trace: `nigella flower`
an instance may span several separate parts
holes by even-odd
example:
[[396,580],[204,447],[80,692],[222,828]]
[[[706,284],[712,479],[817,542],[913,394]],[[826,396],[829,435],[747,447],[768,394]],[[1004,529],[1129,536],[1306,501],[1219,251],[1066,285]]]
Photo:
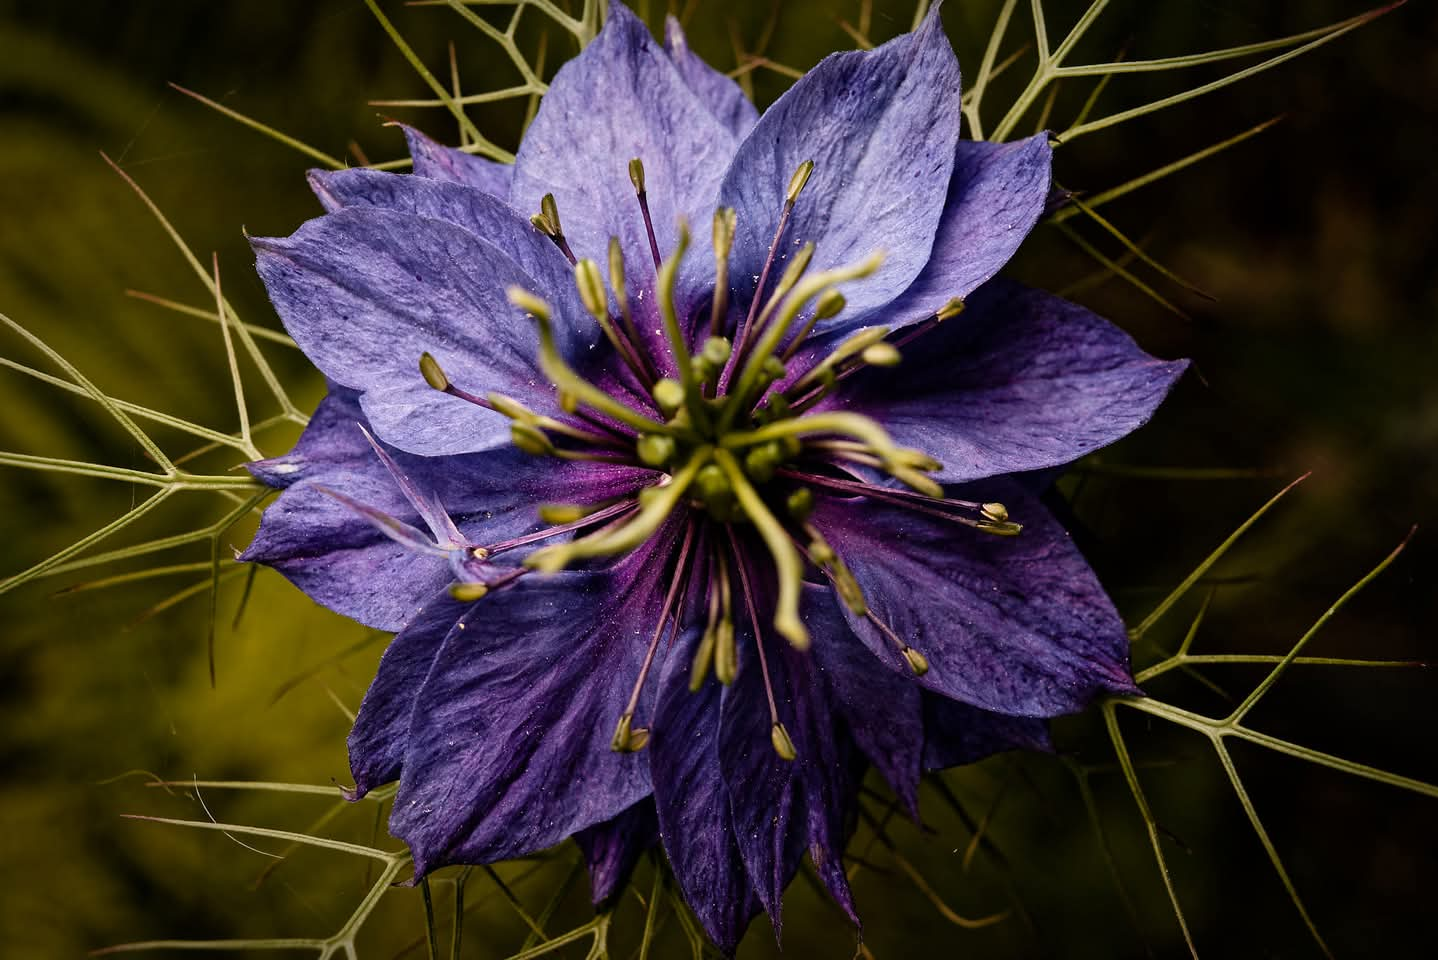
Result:
[[1122,332],[1076,305],[993,278],[1040,216],[1050,189],[1050,147],[1043,136],[1004,145],[960,140],[959,69],[934,12],[913,32],[874,50],[828,57],[759,117],[734,84],[691,55],[672,19],[663,48],[617,3],[599,37],[556,76],[511,168],[442,147],[409,130],[414,176],[358,170],[311,175],[326,212],[288,238],[255,240],[259,270],[287,329],[333,385],[295,450],[251,469],[282,492],[245,557],[277,568],[322,605],[396,634],[362,705],[349,742],[356,793],[399,779],[390,828],[412,848],[416,871],[515,857],[576,837],[589,857],[597,901],[615,891],[637,855],[659,840],[686,899],[720,948],[731,950],[760,906],[777,920],[781,895],[806,851],[838,903],[854,914],[841,860],[864,770],[874,765],[913,811],[921,774],[1013,747],[1044,747],[1046,718],[1083,709],[1097,694],[1133,691],[1122,622],[1068,535],[1015,475],[1066,464],[1143,424],[1185,366],[1148,357]]

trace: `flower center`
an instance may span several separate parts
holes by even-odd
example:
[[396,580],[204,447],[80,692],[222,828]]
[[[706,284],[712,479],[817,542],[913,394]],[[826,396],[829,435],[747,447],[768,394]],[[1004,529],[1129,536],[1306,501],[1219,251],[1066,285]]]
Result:
[[[549,305],[533,292],[511,287],[508,298],[539,325],[541,371],[556,385],[562,417],[538,414],[500,393],[481,398],[455,386],[428,353],[419,364],[430,386],[509,416],[513,443],[530,454],[648,467],[660,473],[660,480],[630,496],[595,504],[547,505],[540,512],[552,530],[523,539],[526,543],[589,527],[583,537],[538,548],[524,560],[525,568],[552,572],[592,558],[618,555],[639,547],[679,513],[683,529],[667,598],[629,707],[620,718],[613,745],[617,751],[641,748],[648,733],[631,725],[639,694],[662,634],[677,635],[686,594],[699,591],[709,610],[691,674],[696,688],[710,669],[726,684],[735,677],[735,612],[748,613],[767,689],[768,674],[756,597],[770,597],[753,582],[761,570],[773,570],[772,627],[800,650],[811,642],[798,611],[806,568],[818,569],[853,614],[869,618],[894,642],[916,675],[929,669],[925,659],[871,612],[852,573],[810,520],[816,495],[863,496],[922,510],[987,533],[1013,535],[1020,530],[1003,505],[950,499],[932,475],[942,466],[926,453],[897,446],[878,422],[850,411],[817,408],[847,377],[868,366],[892,366],[901,360],[898,347],[916,334],[891,343],[886,326],[856,332],[800,373],[790,369],[816,325],[847,306],[836,285],[869,276],[884,260],[878,253],[849,266],[810,272],[814,244],[802,244],[770,289],[769,279],[792,212],[814,167],[807,161],[794,172],[751,302],[731,331],[729,265],[737,225],[733,209],[719,208],[713,217],[714,285],[706,316],[681,316],[674,297],[678,270],[691,242],[688,227],[681,221],[675,251],[661,258],[649,210],[643,164],[635,158],[629,171],[656,271],[652,294],[663,324],[663,357],[641,336],[628,300],[624,258],[617,238],[608,245],[608,283],[594,260],[578,258],[564,235],[556,202],[547,194],[531,221],[571,262],[580,301],[604,334],[623,369],[609,371],[625,387],[607,391],[579,374],[557,350]],[[770,689],[775,751],[791,760],[794,747],[778,718]],[[909,489],[854,479],[846,467],[880,470]],[[963,304],[955,299],[918,326],[919,332],[959,312]],[[758,542],[769,558],[748,556],[745,545]]]

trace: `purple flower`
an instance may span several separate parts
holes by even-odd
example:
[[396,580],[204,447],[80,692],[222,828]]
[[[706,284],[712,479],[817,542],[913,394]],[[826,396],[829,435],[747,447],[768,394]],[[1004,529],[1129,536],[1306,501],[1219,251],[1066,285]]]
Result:
[[1050,148],[1044,135],[1005,145],[959,139],[959,69],[934,12],[919,29],[875,50],[828,57],[760,117],[732,83],[694,57],[672,19],[662,48],[626,8],[614,5],[602,34],[557,75],[511,169],[449,149],[408,130],[415,176],[354,170],[310,176],[327,213],[286,238],[255,240],[259,270],[287,328],[333,386],[294,451],[251,469],[282,492],[245,557],[275,567],[321,604],[372,626],[396,631],[348,741],[356,793],[399,779],[390,830],[410,845],[419,875],[446,864],[502,860],[577,838],[602,901],[657,836],[687,900],[719,947],[730,951],[761,906],[777,921],[781,895],[806,851],[838,903],[855,914],[841,861],[863,772],[873,764],[912,811],[921,774],[1008,748],[1047,746],[1045,718],[1080,710],[1100,693],[1133,693],[1122,621],[1064,530],[1014,475],[1064,465],[1142,425],[1186,365],[1149,358],[1121,331],[1076,305],[993,278],[1040,216],[1050,191]]

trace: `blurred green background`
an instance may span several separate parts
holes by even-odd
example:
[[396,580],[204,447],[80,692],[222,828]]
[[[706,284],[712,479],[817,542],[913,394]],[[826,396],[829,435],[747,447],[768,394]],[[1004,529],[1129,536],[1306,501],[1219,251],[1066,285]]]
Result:
[[[1431,660],[1435,617],[1434,487],[1438,477],[1438,215],[1432,166],[1438,151],[1438,13],[1416,2],[1276,72],[1059,149],[1055,175],[1067,188],[1096,192],[1281,114],[1287,119],[1259,137],[1104,209],[1151,254],[1217,298],[1207,302],[1130,263],[1189,316],[1182,318],[1110,276],[1052,228],[1041,228],[1012,269],[1021,278],[1074,295],[1131,331],[1151,353],[1195,358],[1195,369],[1151,425],[1063,481],[1075,532],[1131,620],[1137,620],[1281,483],[1309,469],[1313,475],[1213,572],[1214,601],[1197,643],[1203,651],[1279,653],[1417,523],[1408,551],[1313,641],[1315,655]],[[316,608],[273,574],[259,575],[244,620],[231,627],[243,580],[228,580],[219,595],[218,684],[211,690],[206,664],[207,591],[144,619],[151,607],[205,579],[195,571],[52,599],[53,591],[124,567],[33,583],[1,598],[0,680],[0,954],[58,958],[137,938],[330,935],[368,883],[361,863],[307,852],[279,864],[222,836],[122,820],[121,813],[206,817],[306,830],[331,801],[153,787],[147,777],[344,782],[343,737],[384,641]],[[368,106],[369,99],[428,95],[359,0],[131,0],[121,3],[0,0],[0,309],[49,341],[111,394],[227,430],[236,422],[218,329],[123,295],[134,288],[205,307],[208,295],[135,197],[99,157],[103,149],[140,181],[204,260],[218,252],[228,294],[246,321],[275,326],[242,234],[284,234],[318,211],[301,174],[309,161],[165,87],[174,80],[339,156],[398,157],[402,144],[378,114],[403,116],[448,142],[459,136],[447,114]],[[1004,921],[973,931],[945,916],[866,829],[856,838],[857,890],[872,956],[1178,956],[1184,951],[1134,807],[1093,717],[1061,725],[1068,760],[1100,766],[1090,779],[1136,921],[1107,873],[1069,767],[1054,758],[997,759],[948,779],[989,840],[970,861],[971,832],[934,793],[926,797],[927,830],[893,824],[899,851],[956,913],[975,918],[1010,909]],[[1435,801],[1239,745],[1233,750],[1253,799],[1321,930],[1338,956],[1431,956]],[[1215,956],[1318,956],[1205,742],[1123,715],[1199,949]],[[1296,667],[1253,717],[1255,727],[1366,763],[1436,782],[1434,684],[1429,671]],[[1116,2],[1077,53],[1083,60],[1154,57],[1291,34],[1360,12],[1351,0],[1138,3]],[[127,510],[142,494],[119,485],[7,468],[0,496],[3,575],[20,571]],[[143,453],[90,402],[0,370],[0,448],[145,468]],[[693,12],[690,44],[718,66],[734,66],[731,30],[752,47],[778,8],[769,58],[801,69],[850,42],[837,20],[858,24],[859,3],[700,1]],[[466,90],[512,82],[496,49],[449,10],[383,4],[426,62],[443,75],[452,39]],[[854,935],[802,878],[792,888],[784,935],[789,956],[854,956]],[[500,957],[518,948],[526,929],[486,877],[474,876],[467,957]],[[362,938],[365,956],[423,955],[420,897],[409,890],[393,893]],[[967,72],[975,70],[999,2],[950,0],[943,16]],[[136,540],[202,527],[227,509],[214,498],[191,493],[124,534]],[[1113,112],[1218,73],[1119,77],[1098,103]],[[568,872],[569,850],[522,881],[523,864],[500,869],[536,912]],[[323,386],[296,352],[266,348],[283,381],[307,410]],[[525,111],[521,102],[472,114],[486,135],[513,149]],[[1222,712],[1222,694],[1177,677],[1153,689],[1170,702]],[[908,28],[912,3],[875,3],[871,33],[880,40]],[[329,834],[368,842],[377,822],[369,805],[325,826]],[[1151,634],[1155,643],[1176,646],[1205,586]],[[582,879],[546,928],[558,932],[587,917]],[[1060,128],[1093,89],[1091,80],[1061,88],[1053,113]],[[1262,674],[1247,666],[1207,674],[1239,698]],[[790,80],[764,67],[751,74],[762,105]],[[1253,474],[1218,479],[1131,468],[1237,468]],[[43,368],[44,360],[8,333],[0,354]],[[740,953],[773,956],[773,937],[758,923]],[[1027,71],[1021,62],[989,96],[1006,104]],[[1080,218],[1080,233],[1116,258],[1123,248]],[[1054,34],[1084,6],[1049,0]],[[632,943],[638,908],[627,900],[616,941]],[[670,922],[657,955],[685,949]],[[282,452],[294,434],[263,434],[265,451]],[[246,383],[261,414],[272,412],[256,377]],[[200,545],[154,562],[206,560]],[[161,429],[154,435],[175,454],[188,442]],[[554,36],[548,68],[574,51]],[[253,527],[240,525],[222,543],[242,547]]]

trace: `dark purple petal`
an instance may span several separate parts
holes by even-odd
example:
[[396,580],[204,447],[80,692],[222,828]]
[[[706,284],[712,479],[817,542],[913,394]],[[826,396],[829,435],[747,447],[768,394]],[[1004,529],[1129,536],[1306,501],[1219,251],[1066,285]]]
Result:
[[745,136],[759,118],[758,112],[737,84],[727,76],[713,69],[689,48],[686,37],[678,20],[670,14],[665,21],[665,48],[685,83],[708,108],[715,118],[738,138]]
[[925,319],[954,297],[965,298],[998,273],[1018,248],[1044,210],[1050,189],[1052,152],[1046,133],[1004,144],[960,139],[946,201],[929,260],[907,291],[869,320],[895,328]]
[[658,830],[654,801],[650,798],[645,798],[611,819],[580,830],[573,835],[583,854],[591,878],[592,902],[600,905],[619,892],[627,881],[640,856],[658,841]]
[[582,355],[586,347],[576,302],[547,289],[508,252],[451,223],[376,208],[346,208],[307,223],[289,238],[254,239],[258,269],[286,328],[309,357],[331,380],[362,392],[361,403],[377,436],[409,452],[431,455],[466,453],[507,445],[510,434],[508,418],[431,389],[417,370],[421,353],[432,352],[454,382],[473,393],[501,392],[543,412],[557,412],[552,388],[537,369],[538,337],[536,324],[507,302],[506,289],[514,284],[555,298],[557,336],[565,354]]
[[[280,498],[265,511],[257,536],[240,559],[274,567],[320,605],[384,630],[400,630],[424,603],[455,579],[446,558],[414,553],[379,532],[372,524],[319,488],[327,488],[415,527],[425,523],[364,437],[360,426],[366,422],[352,391],[339,389],[323,400],[291,453],[251,465],[252,473],[269,483],[272,477],[289,485]],[[542,502],[595,502],[636,490],[653,476],[651,472],[605,464],[533,458],[511,448],[483,454],[423,459],[390,450],[398,466],[444,507],[470,542],[488,546],[543,528],[534,510]],[[496,555],[496,561],[517,563],[523,552]]]
[[351,798],[358,799],[377,786],[398,779],[408,745],[408,732],[417,694],[444,639],[463,619],[473,615],[475,604],[456,602],[443,590],[421,608],[391,642],[382,657],[375,677],[364,697],[348,739],[350,767],[356,784]]
[[[873,613],[927,658],[931,668],[918,682],[937,693],[1003,714],[1044,717],[1080,711],[1101,693],[1135,693],[1128,666],[1128,639],[1122,622],[1095,575],[1058,523],[1039,502],[1011,484],[980,492],[980,496],[1005,502],[1013,519],[1023,524],[1022,534],[1012,537],[995,536],[899,506],[822,497],[812,520],[852,570]],[[909,672],[895,644],[868,621],[845,610],[850,626],[877,657],[896,671]]]
[[501,163],[440,144],[414,128],[400,124],[405,135],[413,162],[414,175],[462,185],[501,198],[508,198],[514,168],[512,164]]
[[672,651],[661,685],[648,746],[660,835],[680,890],[709,937],[726,955],[732,953],[760,907],[736,842],[730,800],[720,761],[720,685],[711,677],[696,694],[688,691],[689,660],[693,646],[691,634]]
[[638,289],[652,286],[653,268],[647,236],[627,169],[631,158],[642,158],[646,173],[648,201],[660,252],[667,256],[676,246],[678,219],[688,218],[695,241],[676,282],[676,302],[684,315],[713,284],[710,222],[723,175],[737,145],[734,135],[717,120],[640,20],[622,4],[612,3],[605,27],[581,54],[559,69],[519,150],[510,201],[519,212],[538,212],[543,194],[554,194],[564,232],[576,255],[604,264],[611,235],[620,238],[635,301]]
[[952,174],[960,123],[958,65],[934,8],[919,29],[871,51],[833,54],[795,83],[763,116],[740,147],[722,187],[721,202],[739,211],[732,274],[746,290],[752,290],[767,254],[792,174],[803,161],[814,160],[814,171],[795,208],[786,233],[786,249],[806,240],[817,243],[812,270],[858,261],[881,249],[888,254],[883,267],[873,276],[844,288],[850,306],[836,318],[819,323],[819,332],[848,329],[869,310],[890,302],[912,283],[928,261]]
[[839,711],[860,750],[880,772],[915,817],[919,806],[917,794],[924,740],[924,726],[921,710],[922,687],[910,676],[901,675],[877,659],[846,625],[837,598],[827,589],[809,585],[804,607],[807,627],[816,639],[810,653],[832,696],[831,706]]
[[938,694],[924,692],[922,700],[924,730],[923,770],[930,771],[976,762],[996,753],[1017,749],[1047,752],[1052,750],[1047,721],[1040,718],[1010,716],[983,710]]
[[[484,863],[523,855],[552,845],[586,827],[609,820],[650,793],[649,764],[641,754],[612,752],[609,742],[637,678],[650,636],[659,618],[674,532],[672,525],[608,569],[529,576],[480,600],[472,625],[447,636],[418,695],[390,831],[410,846],[419,876],[449,863]],[[651,712],[641,699],[640,718]]]
[[898,443],[923,450],[943,463],[940,482],[954,483],[1065,464],[1117,440],[1145,423],[1187,366],[1187,360],[1165,361],[1149,356],[1122,330],[1076,304],[1005,281],[994,281],[977,292],[963,313],[926,334],[904,353],[904,361],[894,369],[865,371],[844,386],[831,406],[851,409],[877,418]]
[[[746,621],[739,640],[739,669],[734,683],[723,691],[719,740],[720,765],[727,785],[738,847],[761,903],[779,932],[782,893],[794,875],[805,852],[810,852],[821,879],[847,914],[858,923],[841,859],[852,825],[862,764],[832,707],[823,675],[812,657],[794,650],[787,642],[771,634],[762,639],[779,716],[789,733],[798,755],[792,762],[781,759],[772,747],[770,718],[758,651]],[[823,609],[805,610],[805,620],[822,630],[826,617]],[[853,638],[816,634],[814,645]]]

